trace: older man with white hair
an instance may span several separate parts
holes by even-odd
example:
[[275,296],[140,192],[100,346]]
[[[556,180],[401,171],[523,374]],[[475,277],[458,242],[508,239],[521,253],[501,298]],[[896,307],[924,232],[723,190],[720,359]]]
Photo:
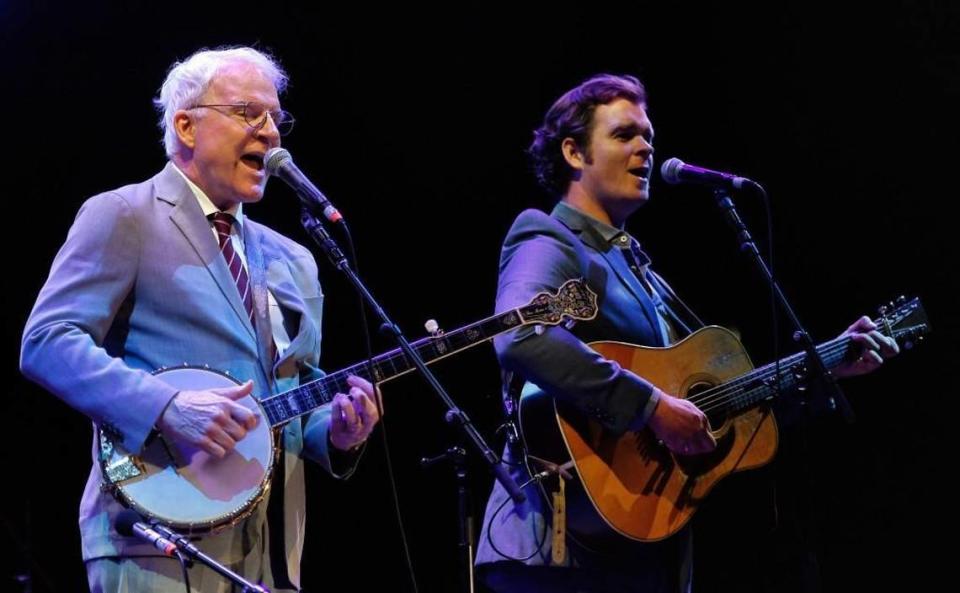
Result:
[[[151,179],[94,196],[83,204],[26,324],[20,364],[25,374],[84,414],[127,451],[137,454],[158,434],[172,446],[190,447],[216,460],[230,455],[248,434],[268,420],[237,401],[251,394],[261,399],[323,375],[318,369],[322,297],[315,260],[307,249],[244,216],[243,205],[261,200],[267,179],[263,157],[292,128],[293,118],[280,107],[279,95],[286,87],[287,75],[271,57],[247,47],[199,51],[171,68],[157,100],[168,164]],[[364,442],[380,418],[372,384],[352,376],[332,403],[285,425],[280,440],[283,452],[266,497],[238,522],[198,541],[198,546],[242,576],[276,591],[298,589],[304,525],[303,457],[314,459],[339,478],[351,474]],[[94,441],[94,462],[80,508],[82,549],[91,591],[184,591],[181,566],[142,541],[119,535],[113,525],[124,507],[102,487],[107,482],[97,458],[102,448]],[[205,365],[246,381],[238,386],[213,389],[175,387],[152,371],[182,364]],[[198,564],[188,572],[192,591],[230,591],[231,583]]]

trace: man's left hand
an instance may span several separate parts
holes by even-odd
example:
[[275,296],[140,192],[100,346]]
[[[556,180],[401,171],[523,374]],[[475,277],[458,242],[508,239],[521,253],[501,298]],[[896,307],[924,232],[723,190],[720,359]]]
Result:
[[348,394],[339,393],[333,398],[331,424],[329,435],[330,441],[337,449],[348,451],[357,447],[366,440],[380,418],[379,393],[370,382],[360,377],[350,375],[347,379],[347,383],[351,386]]
[[839,377],[848,377],[865,374],[873,371],[880,367],[884,360],[892,357],[899,353],[899,347],[894,339],[886,336],[877,330],[878,326],[868,316],[863,316],[847,329],[840,337],[847,336],[862,348],[858,359],[846,361],[835,369],[834,374]]

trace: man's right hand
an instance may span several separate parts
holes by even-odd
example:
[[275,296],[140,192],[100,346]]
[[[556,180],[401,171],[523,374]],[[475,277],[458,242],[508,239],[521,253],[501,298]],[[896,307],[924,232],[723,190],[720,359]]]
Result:
[[258,422],[258,416],[247,408],[235,401],[244,397],[252,392],[254,382],[249,381],[239,386],[198,391],[180,391],[171,400],[157,424],[162,433],[176,442],[183,442],[197,447],[211,455],[222,459]]
[[691,455],[709,452],[715,448],[716,440],[710,431],[709,418],[691,402],[672,396],[660,391],[657,405],[647,424],[658,438],[673,452],[683,455]]

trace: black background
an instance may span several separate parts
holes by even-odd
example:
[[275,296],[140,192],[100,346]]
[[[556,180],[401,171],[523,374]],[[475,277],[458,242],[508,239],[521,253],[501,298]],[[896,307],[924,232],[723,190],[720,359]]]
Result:
[[[916,589],[939,584],[952,572],[950,549],[936,542],[954,534],[953,492],[956,410],[950,373],[956,364],[954,211],[960,75],[960,9],[945,2],[870,3],[861,9],[778,2],[747,8],[637,3],[541,7],[535,16],[518,16],[519,5],[460,9],[321,5],[311,8],[223,3],[209,11],[193,6],[0,3],[3,56],[4,185],[6,274],[3,365],[8,391],[3,399],[5,475],[0,591],[16,591],[15,574],[32,574],[34,591],[75,591],[85,587],[76,522],[77,507],[89,465],[89,422],[20,376],[16,364],[22,325],[81,201],[94,193],[147,178],[165,164],[151,101],[171,63],[206,45],[251,44],[276,53],[293,79],[283,105],[297,116],[296,130],[284,144],[350,221],[367,284],[411,339],[421,336],[423,321],[435,317],[448,331],[492,313],[500,241],[520,209],[552,206],[535,185],[523,152],[544,112],[559,94],[595,72],[632,73],[647,84],[659,162],[671,156],[758,179],[772,196],[776,269],[784,289],[814,337],[822,341],[900,293],[922,296],[935,330],[929,341],[873,374],[843,384],[859,418],[852,426],[830,418],[784,432],[780,457],[769,467],[726,480],[696,518],[697,591],[837,591],[906,585]],[[660,270],[703,319],[739,330],[756,363],[772,356],[768,295],[703,189],[666,186],[656,177],[651,202],[628,222]],[[306,590],[411,590],[382,439],[378,431],[354,479],[338,484],[313,466],[308,473],[309,527],[303,570]],[[456,489],[448,469],[419,469],[418,460],[457,442],[435,397],[412,375],[384,385],[386,425],[399,506],[420,591],[454,591],[457,585]],[[499,416],[498,374],[491,347],[485,346],[434,365],[435,372],[493,445]],[[357,297],[324,259],[320,273],[326,295],[322,362],[331,371],[364,357]],[[274,180],[265,199],[246,213],[305,244],[293,194]],[[762,205],[744,196],[738,207],[759,240],[766,245]],[[474,458],[470,472],[478,515],[492,480]],[[391,346],[377,337],[376,351]]]

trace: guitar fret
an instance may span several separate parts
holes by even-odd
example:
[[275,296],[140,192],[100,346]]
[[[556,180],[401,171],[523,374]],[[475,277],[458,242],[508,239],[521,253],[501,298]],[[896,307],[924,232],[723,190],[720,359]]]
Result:
[[291,416],[294,417],[300,415],[302,407],[300,404],[301,399],[297,396],[299,392],[295,392],[290,394],[284,398],[287,406],[290,411]]
[[428,359],[437,359],[443,357],[451,348],[452,341],[448,338],[444,336],[432,338],[426,341],[415,343],[411,345],[414,350],[421,358]]
[[[791,389],[798,381],[795,371],[806,359],[806,353],[798,353],[780,361],[779,377],[777,376],[776,363],[771,363],[732,380],[696,395],[691,401],[703,408],[705,412],[727,415],[742,411],[776,396],[781,392]],[[823,344],[818,350],[822,356],[831,353],[831,349],[836,348],[837,342]],[[779,385],[779,391],[774,387]]]
[[349,390],[349,385],[346,381],[346,375],[342,373],[337,373],[330,376],[329,382],[333,384],[333,389],[330,398],[331,402],[335,393],[347,393]]
[[275,400],[271,399],[266,399],[261,402],[266,413],[269,422],[271,426],[278,424],[281,420],[281,417],[276,408]]
[[374,383],[370,367],[376,365],[376,359],[375,358],[370,366],[365,362],[359,363],[349,368],[346,373],[348,375],[354,375],[365,379]]
[[274,401],[275,408],[280,418],[285,421],[289,419],[288,415],[285,409],[284,403],[281,398],[276,398]]
[[388,353],[380,358],[377,365],[378,374],[378,378],[382,380],[395,374],[395,368],[390,354]]
[[281,416],[287,421],[290,417],[289,411],[287,409],[286,403],[283,399],[282,395],[277,397],[276,404],[279,409]]
[[[391,371],[390,375],[398,375],[406,371],[410,368],[404,355],[398,352],[396,356],[391,356],[386,360],[390,365]],[[403,363],[399,366],[398,362]]]
[[304,389],[297,392],[297,399],[299,400],[301,409],[311,410],[317,407],[318,403],[313,390],[308,388],[309,389]]
[[389,373],[386,372],[384,368],[383,359],[378,360],[372,365],[373,375],[370,379],[373,383],[378,383],[389,379],[390,377]]
[[312,384],[317,392],[320,398],[324,402],[328,402],[332,400],[332,396],[327,389],[325,379],[320,379]]
[[480,322],[474,325],[483,337],[483,339],[488,339],[512,327],[512,324],[504,324],[505,318],[504,316],[500,316]]

